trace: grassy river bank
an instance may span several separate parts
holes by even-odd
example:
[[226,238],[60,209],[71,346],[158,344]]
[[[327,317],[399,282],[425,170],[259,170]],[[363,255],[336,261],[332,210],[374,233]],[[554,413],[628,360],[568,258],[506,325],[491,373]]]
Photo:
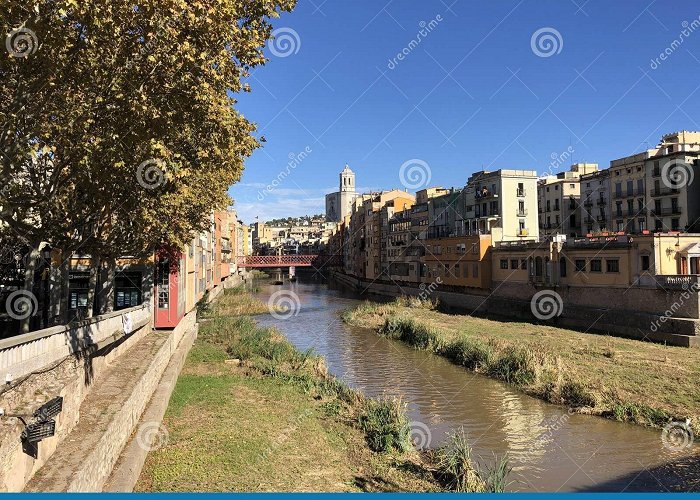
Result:
[[274,329],[258,327],[250,315],[267,312],[267,307],[242,289],[226,291],[211,307],[200,310],[200,331],[173,392],[163,423],[168,433],[165,445],[149,454],[137,486],[137,491],[468,491],[501,490],[505,487],[506,461],[491,471],[479,471],[472,465],[469,446],[463,435],[457,433],[443,449],[427,452],[415,451],[410,442],[410,426],[403,403],[396,400],[366,398],[327,373],[323,359],[309,352],[300,352]]
[[546,326],[524,323],[495,321],[468,316],[447,314],[437,311],[433,304],[415,299],[400,298],[389,304],[364,303],[343,315],[345,323],[372,329],[378,333],[445,357],[466,368],[514,385],[526,393],[552,403],[569,406],[579,412],[660,428],[672,421],[684,422],[689,418],[696,435],[700,432],[700,349],[671,347],[634,340],[583,333]]

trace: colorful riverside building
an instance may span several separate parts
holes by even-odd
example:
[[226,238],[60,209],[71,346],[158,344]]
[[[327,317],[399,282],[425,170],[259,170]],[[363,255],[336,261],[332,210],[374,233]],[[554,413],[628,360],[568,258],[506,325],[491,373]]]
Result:
[[208,229],[195,236],[183,251],[156,253],[154,296],[154,327],[166,329],[176,327],[185,315],[194,308],[199,301],[204,299],[206,295],[222,284],[236,269],[234,249],[238,251],[247,247],[247,227],[238,220],[235,210],[213,212],[210,217],[210,225]]

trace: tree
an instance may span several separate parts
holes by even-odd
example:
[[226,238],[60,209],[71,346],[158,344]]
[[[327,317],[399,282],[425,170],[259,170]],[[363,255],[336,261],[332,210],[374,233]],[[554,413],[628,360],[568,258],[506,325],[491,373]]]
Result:
[[255,126],[235,109],[235,94],[249,89],[244,81],[251,68],[265,63],[264,47],[271,34],[270,19],[292,9],[296,0],[144,0],[136,3],[110,0],[83,2],[76,0],[5,0],[0,7],[0,25],[6,34],[7,57],[0,57],[0,160],[3,174],[0,183],[0,223],[35,252],[42,241],[70,251],[81,249],[101,258],[124,254],[149,254],[160,244],[181,245],[206,224],[207,213],[230,205],[226,189],[240,178],[244,161],[259,144],[254,136]]

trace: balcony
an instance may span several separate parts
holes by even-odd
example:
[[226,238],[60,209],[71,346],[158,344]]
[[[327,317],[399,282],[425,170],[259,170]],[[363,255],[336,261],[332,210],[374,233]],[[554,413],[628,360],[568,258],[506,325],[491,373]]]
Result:
[[660,177],[661,175],[661,170],[659,169],[653,169],[652,173],[652,177]]
[[586,224],[591,225],[589,224],[593,224],[594,220],[594,218],[590,216],[587,216],[584,220]]
[[600,206],[607,206],[607,200],[606,200],[603,198],[599,198],[597,201],[597,205]]
[[614,194],[614,198],[626,198],[631,197],[644,196],[646,192],[645,189],[632,189],[634,190],[622,191],[616,191]]
[[681,215],[682,211],[681,207],[665,207],[660,209],[652,209],[650,213],[651,215],[656,217],[660,216]]
[[584,207],[588,208],[592,208],[593,206],[593,200],[587,199],[584,203]]
[[529,233],[528,229],[520,229],[518,233],[518,236],[521,237],[526,237],[530,234]]
[[482,200],[492,198],[498,198],[498,194],[492,191],[485,188],[481,189],[483,190],[478,190],[475,194],[475,198],[479,200]]
[[519,197],[525,197],[527,192],[526,189],[522,188],[524,189],[517,189],[516,192],[516,196]]
[[528,214],[528,210],[526,209],[517,209],[516,211],[516,215],[519,217],[526,217]]
[[651,197],[657,197],[675,194],[679,193],[679,189],[663,187],[664,188],[655,189],[651,191]]
[[600,223],[604,223],[607,221],[607,217],[603,214],[601,215],[597,215],[596,217],[596,221]]

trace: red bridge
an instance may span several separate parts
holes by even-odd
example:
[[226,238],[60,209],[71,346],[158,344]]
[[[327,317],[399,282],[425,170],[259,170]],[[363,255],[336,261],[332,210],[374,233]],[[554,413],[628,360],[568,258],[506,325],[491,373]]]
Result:
[[316,255],[273,255],[271,256],[237,256],[237,265],[240,267],[288,267],[292,266],[299,267],[311,267],[320,268],[326,266],[334,266],[342,264],[340,256]]

